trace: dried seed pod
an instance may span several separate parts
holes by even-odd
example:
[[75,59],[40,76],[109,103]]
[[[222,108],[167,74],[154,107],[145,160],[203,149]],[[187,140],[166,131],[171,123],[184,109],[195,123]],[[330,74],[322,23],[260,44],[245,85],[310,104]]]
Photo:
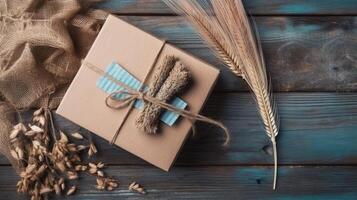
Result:
[[98,166],[96,167],[100,169],[104,168],[105,164],[103,162],[99,162],[96,166]]
[[14,129],[21,130],[19,131],[26,132],[27,131],[27,127],[22,123],[18,123],[18,124],[14,126]]
[[31,130],[26,132],[25,131],[25,136],[30,137],[31,137],[35,136],[38,132]]
[[88,163],[88,165],[90,168],[94,168],[97,169],[97,165],[93,163]]
[[78,174],[76,172],[68,171],[67,174],[68,179],[70,180],[74,180],[78,179]]
[[94,153],[90,147],[88,150],[88,157],[90,157],[94,155]]
[[65,186],[66,188],[65,183],[63,183],[60,185],[62,190],[65,190]]
[[[40,141],[34,140],[33,142],[32,140],[33,146],[34,148],[38,150],[41,149],[42,145],[41,145]],[[42,149],[43,149],[43,148],[42,147]]]
[[24,151],[18,147],[16,147],[15,150],[17,153],[19,161],[20,159],[21,161],[24,157]]
[[141,194],[146,194],[146,192],[144,188],[139,184],[135,182],[131,183],[129,186],[129,190],[131,191],[135,191]]
[[97,174],[99,177],[104,177],[104,172],[100,170],[99,171],[98,169]]
[[90,157],[95,154],[97,153],[97,149],[95,145],[93,144],[95,143],[91,143],[89,146],[88,155]]
[[80,133],[76,132],[71,134],[72,137],[80,140],[84,139],[84,138]]
[[65,144],[69,143],[68,142],[68,138],[64,132],[60,131],[60,138],[59,142]]
[[43,116],[42,115],[39,119],[39,121],[38,121],[40,125],[45,126],[46,124],[46,118]]
[[96,188],[99,190],[105,190],[105,187],[104,186],[96,185]]
[[29,175],[24,171],[23,170],[20,174],[21,179],[22,178],[25,178]]
[[85,171],[89,168],[88,167],[84,165],[81,167],[81,171]]
[[96,179],[97,185],[104,185],[105,183],[104,179],[102,178],[98,178]]
[[94,142],[90,143],[90,147],[94,153],[97,153],[98,151],[94,143],[92,143]]
[[89,173],[94,174],[96,174],[98,170],[96,169],[98,168],[90,168],[89,171]]
[[52,189],[48,187],[45,187],[40,189],[40,193],[41,195],[49,193],[53,191]]
[[13,129],[10,134],[9,138],[11,139],[15,139],[19,134],[21,131],[22,130],[17,129]]
[[16,142],[19,141],[18,138],[13,138],[15,139],[11,139],[10,141],[12,145]]
[[117,181],[109,181],[108,184],[112,187],[117,188],[119,185]]
[[58,182],[59,185],[63,184],[65,180],[63,179],[65,178],[60,178]]
[[11,150],[10,153],[14,159],[19,160],[19,157],[16,151],[15,150]]
[[73,166],[71,162],[69,161],[67,161],[65,162],[67,167],[69,168],[73,168]]
[[97,178],[96,181],[97,183],[96,188],[100,190],[104,190],[106,185],[104,179],[102,178]]
[[44,157],[41,155],[39,155],[38,158],[40,162],[43,162],[44,161]]
[[77,165],[74,167],[75,171],[82,171],[82,165]]
[[40,166],[36,173],[36,177],[37,175],[38,177],[42,175],[46,170],[48,167],[48,166],[44,164]]
[[70,187],[71,188],[67,191],[66,195],[68,196],[74,194],[76,190],[76,186],[74,186]]
[[36,116],[33,118],[33,122],[36,122],[42,126],[45,126],[46,121],[45,117],[41,115],[42,116]]
[[43,114],[44,110],[41,106],[41,108],[37,110],[33,113],[33,116],[38,116],[42,114]]
[[35,125],[29,125],[29,126],[31,129],[32,130],[39,133],[45,132],[43,131],[45,130]]
[[77,152],[77,148],[75,144],[68,144],[67,147],[68,150],[72,152]]
[[58,169],[62,172],[66,171],[66,168],[65,161],[58,161],[60,162],[56,162],[55,164]]
[[87,149],[88,147],[89,146],[82,145],[78,145],[77,147],[77,151],[81,151]]
[[60,184],[54,184],[54,187],[53,185],[56,195],[60,195],[62,190],[61,189],[59,185]]
[[37,165],[35,164],[31,164],[26,167],[26,171],[24,171],[28,174],[30,174],[36,169]]

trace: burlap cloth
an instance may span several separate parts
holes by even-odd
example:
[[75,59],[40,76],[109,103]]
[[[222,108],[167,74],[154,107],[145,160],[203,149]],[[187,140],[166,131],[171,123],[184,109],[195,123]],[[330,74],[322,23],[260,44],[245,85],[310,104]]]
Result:
[[21,110],[45,106],[46,102],[46,98],[50,97],[49,105],[52,109],[57,107],[68,85],[76,73],[80,65],[81,59],[85,56],[96,36],[107,15],[104,11],[89,9],[90,5],[98,0],[7,0],[0,0],[0,152],[10,159],[11,162],[17,164],[11,158],[9,154],[9,140],[8,136],[12,127],[17,122],[15,110]]

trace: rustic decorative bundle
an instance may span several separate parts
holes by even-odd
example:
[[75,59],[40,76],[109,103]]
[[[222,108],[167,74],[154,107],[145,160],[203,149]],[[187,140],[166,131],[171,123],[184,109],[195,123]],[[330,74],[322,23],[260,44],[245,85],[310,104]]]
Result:
[[[156,98],[161,101],[166,102],[179,93],[181,93],[183,89],[187,87],[191,81],[191,75],[187,68],[173,56],[168,56],[164,58],[164,63],[157,68],[154,72],[153,76],[153,80],[150,84],[146,94]],[[154,134],[158,132],[158,124],[160,113],[163,108],[159,105],[146,102],[145,103],[144,109],[141,111],[139,116],[135,123],[138,128],[144,132]]]
[[265,126],[266,133],[270,138],[272,143],[274,155],[274,166],[275,164],[273,189],[276,189],[277,163],[276,137],[278,134],[278,121],[277,114],[274,108],[274,103],[270,94],[269,83],[266,72],[264,59],[258,38],[258,35],[255,35],[252,29],[241,0],[164,0],[174,11],[187,17],[189,21],[196,29],[202,38],[207,42],[217,55],[230,69],[234,74],[244,79],[247,83],[253,92],[257,103],[260,114]]

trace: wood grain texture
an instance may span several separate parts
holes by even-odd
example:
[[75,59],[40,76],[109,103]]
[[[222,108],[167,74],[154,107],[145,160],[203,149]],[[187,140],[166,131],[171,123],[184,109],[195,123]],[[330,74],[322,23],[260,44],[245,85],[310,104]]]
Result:
[[[86,200],[99,199],[103,200],[116,199],[208,199],[236,199],[240,200],[253,199],[275,200],[279,199],[286,200],[313,200],[317,199],[332,200],[353,200],[357,198],[357,167],[280,167],[279,186],[277,191],[271,191],[271,173],[272,169],[269,167],[239,167],[235,166],[183,167],[176,167],[169,173],[151,167],[133,166],[112,166],[105,171],[109,174],[114,174],[120,181],[121,186],[117,190],[110,192],[96,190],[94,186],[95,182],[94,178],[90,177],[83,177],[80,182],[78,191],[75,196],[67,197],[66,199]],[[0,182],[1,193],[0,200],[19,199],[26,199],[16,193],[15,188],[15,184],[18,178],[10,168],[2,166],[0,170],[1,177]],[[147,196],[132,193],[127,190],[128,185],[134,180],[144,185],[148,192]]]
[[[355,48],[357,44],[357,17],[256,17],[256,19],[263,43],[263,47],[267,63],[267,67],[275,91],[330,91],[334,92],[357,91],[357,49]],[[216,91],[247,91],[247,87],[243,81],[235,76],[215,57],[190,26],[187,25],[182,17],[173,16],[169,17],[158,16],[152,17],[128,17],[126,16],[122,18],[144,30],[149,32],[160,38],[164,38],[175,45],[207,61],[222,70],[222,75],[217,86]]]
[[[281,131],[278,139],[279,155],[279,164],[292,164],[296,165],[313,164],[357,164],[357,93],[348,94],[328,93],[281,93],[276,95],[278,102],[281,121]],[[222,148],[223,138],[219,131],[202,123],[198,127],[198,134],[185,145],[176,163],[177,166],[224,165],[244,165],[271,164],[270,143],[264,132],[254,101],[249,93],[217,93],[210,98],[204,110],[204,114],[224,122],[232,130],[232,141],[228,148]],[[105,141],[96,136],[93,136],[101,153],[97,158],[111,164],[121,164],[130,165],[137,164],[141,165],[146,163],[140,159],[116,147],[110,145]],[[68,133],[80,130],[79,127],[56,115],[56,125]],[[0,164],[8,164],[4,157],[0,157]],[[30,112],[27,116],[29,119]]]
[[[279,171],[278,192],[271,191],[272,175],[272,161],[270,143],[265,134],[251,94],[240,91],[247,91],[247,87],[242,80],[231,74],[212,54],[182,17],[175,16],[160,0],[108,0],[98,6],[119,14],[121,18],[158,37],[167,39],[175,45],[207,61],[222,70],[222,75],[214,92],[203,112],[204,114],[222,121],[232,130],[232,141],[228,148],[221,147],[223,139],[218,131],[200,123],[198,127],[198,134],[186,143],[173,169],[168,173],[161,171],[129,153],[117,147],[111,146],[104,140],[93,134],[94,139],[101,153],[94,158],[113,165],[105,171],[120,179],[121,185],[119,189],[113,192],[99,192],[94,187],[95,182],[94,178],[85,177],[80,180],[80,188],[76,195],[65,199],[105,200],[120,199],[220,199],[313,200],[317,199],[332,200],[357,200],[357,93],[332,93],[336,92],[357,92],[357,0],[244,0],[248,12],[255,16],[262,41],[268,69],[275,91],[290,92],[298,91],[302,93],[276,93],[281,121],[281,131],[278,139],[279,157]],[[0,155],[0,200],[17,199],[27,199],[23,196],[16,194],[15,185],[18,178],[4,157]],[[90,133],[59,116],[55,115],[56,125],[66,132],[78,131]],[[129,192],[126,187],[133,181],[138,181],[148,189],[149,195],[143,196]],[[29,120],[30,111],[23,115]]]
[[[244,3],[249,12],[254,15],[355,15],[357,12],[357,2],[354,0],[325,0],[321,1],[317,0],[269,0],[245,0]],[[99,7],[107,9],[118,14],[151,14],[149,15],[158,14],[173,14],[171,10],[160,0],[108,0],[100,5]]]

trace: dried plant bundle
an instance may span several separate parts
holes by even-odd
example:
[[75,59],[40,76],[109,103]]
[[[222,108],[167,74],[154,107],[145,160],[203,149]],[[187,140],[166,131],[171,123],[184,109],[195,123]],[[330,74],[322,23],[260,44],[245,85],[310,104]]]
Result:
[[[166,56],[162,65],[160,65],[158,69],[154,71],[153,77],[154,76],[153,80],[150,84],[150,88],[147,94],[156,98],[161,101],[166,102],[173,98],[177,94],[182,92],[191,82],[191,74],[185,65],[182,64],[176,57],[172,56]],[[139,116],[135,122],[136,127],[140,130],[146,133],[153,134],[157,134],[159,126],[159,120],[160,114],[163,109],[160,105],[156,105],[148,103],[146,103],[143,110],[141,110]]]
[[184,15],[197,31],[203,39],[207,42],[214,52],[229,68],[234,74],[244,79],[252,90],[256,101],[258,109],[264,124],[266,132],[272,142],[274,157],[274,178],[273,189],[276,189],[277,167],[277,158],[276,137],[279,131],[278,124],[278,119],[271,93],[270,92],[269,84],[266,72],[265,63],[257,34],[252,29],[241,0],[164,0],[165,3],[177,13]]
[[20,123],[14,126],[10,133],[11,142],[10,151],[11,155],[18,162],[20,179],[17,184],[18,192],[30,195],[32,200],[48,199],[54,194],[59,195],[63,194],[72,195],[77,191],[77,185],[70,185],[72,181],[78,180],[81,174],[87,172],[98,179],[103,180],[103,184],[97,186],[98,189],[111,191],[118,187],[119,182],[113,178],[106,176],[103,170],[105,166],[102,162],[95,164],[91,162],[87,164],[82,161],[83,154],[87,154],[89,157],[97,152],[95,145],[89,137],[89,140],[80,133],[72,133],[71,135],[74,139],[82,141],[81,144],[73,143],[70,139],[64,132],[56,130],[52,118],[51,110],[41,108],[35,111],[31,122],[27,125]]

